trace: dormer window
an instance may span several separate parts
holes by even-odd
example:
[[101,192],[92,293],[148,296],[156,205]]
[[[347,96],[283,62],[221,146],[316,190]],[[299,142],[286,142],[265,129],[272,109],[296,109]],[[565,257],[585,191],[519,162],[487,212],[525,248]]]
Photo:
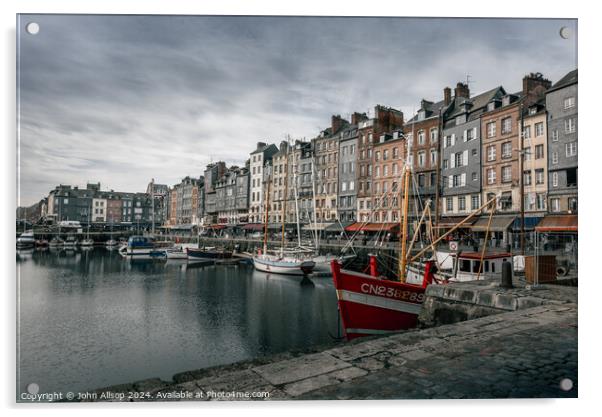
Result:
[[535,107],[530,107],[528,113],[529,115],[533,115],[537,113],[537,108]]
[[418,113],[418,120],[424,120],[426,115],[426,114],[425,110],[420,110]]
[[489,103],[488,103],[487,107],[487,111],[493,111],[495,108],[495,102],[491,102]]
[[505,106],[509,105],[510,103],[510,96],[504,96],[502,99],[502,105]]
[[456,125],[458,125],[462,124],[466,122],[466,115],[464,114],[457,116],[455,120],[456,120]]

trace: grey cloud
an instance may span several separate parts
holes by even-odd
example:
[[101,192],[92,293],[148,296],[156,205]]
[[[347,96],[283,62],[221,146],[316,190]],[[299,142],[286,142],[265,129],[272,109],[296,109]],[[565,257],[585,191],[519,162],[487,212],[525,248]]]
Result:
[[22,15],[21,27],[35,19],[42,28],[36,37],[20,32],[19,66],[20,88],[20,154],[21,204],[34,203],[58,183],[83,184],[86,180],[100,181],[104,187],[129,191],[143,191],[151,177],[171,185],[187,174],[198,176],[210,159],[242,164],[258,140],[280,141],[287,135],[310,138],[328,125],[331,114],[349,115],[352,111],[369,111],[376,103],[401,108],[409,118],[421,99],[440,100],[443,87],[472,76],[471,90],[477,93],[501,84],[509,91],[518,91],[523,74],[538,70],[554,81],[577,65],[574,43],[560,39],[557,31],[562,24],[577,29],[575,20],[494,19],[298,18],[253,17]]

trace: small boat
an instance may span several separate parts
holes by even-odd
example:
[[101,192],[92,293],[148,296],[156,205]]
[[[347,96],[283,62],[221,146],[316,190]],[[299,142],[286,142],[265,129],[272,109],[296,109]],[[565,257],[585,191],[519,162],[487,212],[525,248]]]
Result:
[[290,256],[284,256],[265,254],[260,254],[253,257],[253,263],[256,269],[263,272],[288,275],[308,275],[312,272],[316,264],[315,262],[309,259],[302,259]]
[[80,244],[81,247],[92,247],[94,244],[95,243],[93,239],[87,238],[85,239],[83,239]]
[[117,241],[113,239],[109,239],[109,240],[105,242],[105,246],[108,247],[114,247],[118,245],[118,241]]
[[35,246],[38,247],[48,247],[49,243],[48,240],[44,239],[39,239],[35,241]]
[[78,242],[75,236],[71,235],[70,235],[65,239],[64,244],[65,248],[74,248],[77,246]]
[[59,237],[55,237],[51,239],[49,243],[49,247],[54,248],[63,247],[64,245],[64,240]]
[[[443,279],[453,282],[460,282],[473,281],[479,279],[495,279],[499,281],[502,275],[502,264],[507,261],[513,263],[513,256],[511,253],[503,252],[498,253],[494,252],[478,253],[480,252],[461,252],[457,254],[452,254],[453,260],[453,268],[452,273],[442,272],[438,275]],[[483,260],[481,267],[481,257]]]
[[144,236],[131,236],[128,240],[127,245],[122,246],[119,248],[119,252],[122,256],[131,258],[132,259],[151,259],[151,253],[156,251],[156,249],[152,238]]
[[164,251],[166,255],[167,259],[188,259],[188,253],[185,251],[180,247],[175,247],[173,248],[169,248]]
[[313,270],[313,275],[330,275],[332,272],[331,267],[331,263],[335,260],[341,264],[343,264],[347,261],[356,257],[354,254],[338,256],[329,254],[325,255],[316,255],[311,259],[315,262],[315,266]]
[[22,233],[17,239],[16,243],[17,247],[21,248],[26,247],[30,247],[34,245],[35,241],[33,229]]
[[193,258],[208,259],[227,259],[233,257],[233,252],[213,247],[206,247],[204,248],[186,248],[187,257],[191,259]]

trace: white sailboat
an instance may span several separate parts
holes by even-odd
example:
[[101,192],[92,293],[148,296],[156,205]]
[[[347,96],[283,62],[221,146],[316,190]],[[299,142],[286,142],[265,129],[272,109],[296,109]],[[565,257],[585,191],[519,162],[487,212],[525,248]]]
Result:
[[280,251],[273,254],[268,253],[267,245],[269,214],[269,202],[270,196],[271,178],[268,176],[268,190],[266,198],[266,204],[264,224],[264,242],[262,252],[253,257],[254,268],[262,272],[287,275],[296,275],[300,276],[310,274],[315,266],[315,261],[305,258],[302,253],[292,254],[291,255],[285,254],[285,233],[286,211],[286,202],[288,181],[285,181],[285,198],[283,206],[282,237],[282,242]]

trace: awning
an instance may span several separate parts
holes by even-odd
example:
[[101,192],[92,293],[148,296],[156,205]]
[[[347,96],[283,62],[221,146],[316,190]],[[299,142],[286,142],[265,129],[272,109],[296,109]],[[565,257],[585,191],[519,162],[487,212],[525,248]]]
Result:
[[264,224],[258,223],[249,223],[251,224],[246,224],[241,228],[244,230],[259,231],[263,231],[264,229]]
[[173,230],[190,230],[195,226],[191,224],[179,224],[181,225],[177,225],[171,226],[172,231]]
[[305,231],[323,231],[335,224],[330,222],[328,223],[321,223],[313,224],[315,223],[310,223],[304,226],[303,226],[302,230]]
[[345,231],[351,232],[364,231],[377,232],[381,231],[385,231],[389,232],[394,229],[399,227],[399,223],[361,223],[357,222],[345,227]]
[[226,228],[226,225],[220,224],[215,224],[213,225],[205,225],[204,228],[209,229],[217,230],[221,230]]
[[348,226],[352,224],[352,222],[345,222],[341,223],[337,222],[338,223],[334,223],[327,227],[325,231],[330,232],[342,232]]
[[536,232],[578,232],[578,215],[548,215],[543,218],[535,228]]
[[[433,228],[448,229],[454,227],[467,217],[444,217],[440,218],[439,222]],[[470,228],[475,222],[477,218],[473,217],[461,225],[460,228]]]
[[[512,223],[515,221],[516,217],[515,215],[494,215],[491,220],[491,224],[489,228],[490,231],[504,231],[508,230]],[[470,228],[474,231],[487,231],[487,227],[489,222],[489,215],[484,215],[479,218]]]
[[[533,230],[538,223],[543,219],[543,216],[525,216],[525,230]],[[520,231],[521,229],[521,218],[522,217],[518,216],[513,223],[511,227],[513,231]]]
[[[271,230],[281,230],[282,228],[282,223],[271,223],[268,225],[268,229]],[[296,223],[287,223],[289,224],[285,224],[285,229],[292,229],[296,228]]]

